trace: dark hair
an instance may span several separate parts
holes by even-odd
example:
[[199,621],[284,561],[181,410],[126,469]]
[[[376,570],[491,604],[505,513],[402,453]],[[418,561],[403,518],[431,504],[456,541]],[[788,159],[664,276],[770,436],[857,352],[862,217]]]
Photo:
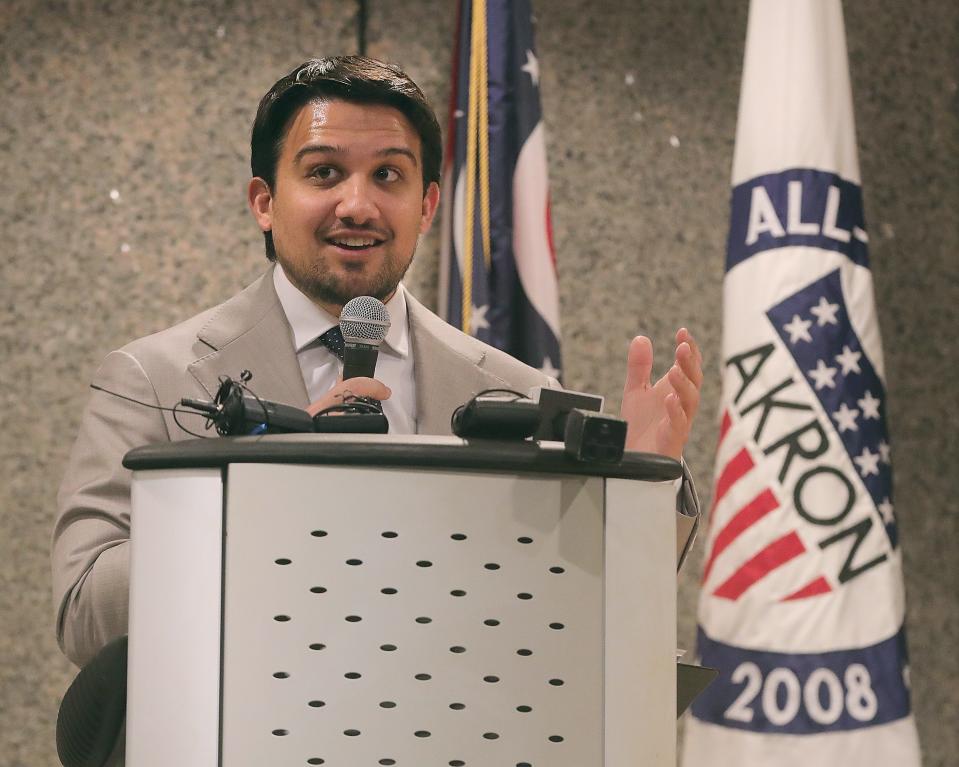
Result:
[[[277,165],[291,121],[303,106],[313,101],[337,99],[356,103],[383,104],[397,109],[408,119],[420,137],[422,148],[422,168],[424,195],[430,183],[439,181],[442,157],[441,131],[436,115],[422,91],[399,67],[362,56],[337,56],[306,61],[276,82],[260,101],[252,129],[251,142],[251,169],[253,176],[263,178],[271,190],[275,189]],[[265,234],[267,258],[273,262],[276,257],[271,231]]]

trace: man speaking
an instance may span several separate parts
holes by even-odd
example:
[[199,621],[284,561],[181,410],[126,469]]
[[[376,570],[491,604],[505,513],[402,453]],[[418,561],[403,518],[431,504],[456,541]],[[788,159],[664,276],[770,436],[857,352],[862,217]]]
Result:
[[[156,407],[152,408],[97,390],[90,397],[60,490],[52,553],[53,581],[59,645],[74,663],[85,665],[105,643],[127,632],[130,501],[130,472],[121,466],[122,455],[136,446],[191,438],[166,410],[183,397],[212,398],[223,375],[235,377],[248,368],[256,396],[317,412],[341,402],[348,394],[381,400],[393,433],[449,434],[451,411],[483,389],[555,386],[556,381],[446,324],[407,293],[401,281],[413,258],[418,239],[431,225],[440,197],[441,136],[438,122],[422,91],[399,69],[365,57],[335,57],[308,61],[277,82],[261,100],[252,130],[249,207],[265,238],[267,258],[273,263],[262,277],[233,298],[174,327],[133,342],[107,356],[94,377],[96,386]],[[702,355],[690,334],[683,328],[676,334],[673,366],[656,384],[651,383],[652,345],[641,336],[630,343],[621,415],[628,423],[626,448],[681,457],[700,399]],[[384,301],[393,322],[382,344],[375,378],[340,379],[338,318],[345,302],[366,294]]]

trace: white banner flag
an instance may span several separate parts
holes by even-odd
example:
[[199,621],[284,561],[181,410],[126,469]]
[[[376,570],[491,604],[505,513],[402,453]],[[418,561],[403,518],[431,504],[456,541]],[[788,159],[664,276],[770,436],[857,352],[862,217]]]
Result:
[[886,425],[885,373],[868,256],[842,12],[839,0],[751,0],[734,161],[724,301],[722,421],[699,610],[698,654],[703,664],[720,669],[720,677],[694,705],[686,729],[684,767],[914,767],[921,760],[909,696],[901,557],[894,514],[890,442]]

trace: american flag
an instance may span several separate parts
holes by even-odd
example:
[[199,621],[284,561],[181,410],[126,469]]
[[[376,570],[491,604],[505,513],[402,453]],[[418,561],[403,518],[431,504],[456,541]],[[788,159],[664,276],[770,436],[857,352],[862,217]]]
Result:
[[901,552],[895,517],[884,367],[870,268],[840,0],[751,0],[733,171],[732,203],[724,285],[723,368],[720,435],[700,597],[697,653],[703,665],[719,668],[720,676],[693,705],[684,747],[684,767],[801,767],[842,764],[846,767],[916,767],[920,752],[910,704]]
[[533,21],[530,3],[524,0],[462,0],[459,8],[443,182],[442,245],[439,306],[441,315],[458,328],[553,376],[560,376],[561,367],[558,287],[551,225],[544,128],[540,104],[540,69],[533,42]]

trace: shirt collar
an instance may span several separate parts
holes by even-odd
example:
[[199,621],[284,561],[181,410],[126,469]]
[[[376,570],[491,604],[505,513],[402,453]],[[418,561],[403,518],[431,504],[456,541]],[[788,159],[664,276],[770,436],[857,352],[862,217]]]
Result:
[[[332,327],[338,324],[338,319],[318,306],[290,282],[281,265],[277,264],[273,273],[274,288],[293,332],[294,344],[297,354]],[[390,299],[385,305],[392,322],[383,343],[382,349],[402,358],[408,357],[409,351],[409,328],[405,288],[401,282]]]

